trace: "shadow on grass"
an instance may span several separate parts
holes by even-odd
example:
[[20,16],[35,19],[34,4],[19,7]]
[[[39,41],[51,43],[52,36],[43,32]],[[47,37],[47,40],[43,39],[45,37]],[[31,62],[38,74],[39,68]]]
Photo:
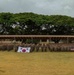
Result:
[[5,73],[5,71],[4,70],[0,70],[1,73]]

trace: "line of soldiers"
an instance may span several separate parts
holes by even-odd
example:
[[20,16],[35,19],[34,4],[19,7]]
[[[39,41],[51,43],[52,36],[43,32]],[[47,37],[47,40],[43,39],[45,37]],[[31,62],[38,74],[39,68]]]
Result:
[[66,43],[62,44],[64,43],[58,44],[60,43],[53,43],[55,44],[51,43],[53,44],[24,44],[23,47],[25,46],[26,47],[31,47],[31,52],[45,52],[52,51],[50,52],[55,51],[71,51],[71,47],[72,49],[74,46],[73,42],[72,44],[70,43],[71,44],[67,43],[69,44]]
[[50,50],[50,46],[45,44],[24,44],[20,46],[25,47],[31,47],[31,52],[46,52]]
[[7,51],[15,50],[16,53],[17,51],[19,46],[24,47],[31,47],[31,52],[43,52],[56,51],[70,51],[72,47],[73,49],[74,45],[73,43],[71,44],[59,44],[53,43],[55,44],[21,44],[17,45],[19,44],[13,45],[15,44],[7,45],[0,45],[0,50],[9,50]]

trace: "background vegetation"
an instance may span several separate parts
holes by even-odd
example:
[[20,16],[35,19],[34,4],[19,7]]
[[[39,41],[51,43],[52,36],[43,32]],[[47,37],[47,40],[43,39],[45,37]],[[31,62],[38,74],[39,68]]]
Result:
[[4,35],[2,34],[6,34],[10,35],[8,34],[14,35],[12,34],[17,35],[18,34],[19,36],[21,34],[22,35],[26,34],[29,35],[33,34],[31,35],[37,34],[38,35],[43,34],[41,35],[45,34],[43,35],[49,35],[47,34],[52,35],[73,35],[74,33],[74,18],[68,16],[62,15],[50,15],[52,16],[47,15],[43,15],[32,13],[15,13],[17,14],[9,13],[0,13],[0,34]]

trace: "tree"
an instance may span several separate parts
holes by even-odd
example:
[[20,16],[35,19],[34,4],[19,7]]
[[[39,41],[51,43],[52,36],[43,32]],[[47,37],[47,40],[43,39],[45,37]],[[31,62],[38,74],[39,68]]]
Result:
[[0,28],[1,26],[0,34],[9,34],[9,32],[11,29],[12,28],[11,25],[12,21],[11,23],[12,19],[11,21],[12,18],[12,14],[10,13],[1,13],[0,16]]
[[0,13],[0,34],[21,34],[21,35],[25,34],[23,35],[27,34],[28,36],[28,34],[33,35],[31,34],[36,35],[34,34],[41,35],[74,35],[74,18],[66,16],[60,15],[50,15],[52,16],[46,15],[41,15],[37,14],[30,12],[32,13],[15,13],[17,14],[9,13]]

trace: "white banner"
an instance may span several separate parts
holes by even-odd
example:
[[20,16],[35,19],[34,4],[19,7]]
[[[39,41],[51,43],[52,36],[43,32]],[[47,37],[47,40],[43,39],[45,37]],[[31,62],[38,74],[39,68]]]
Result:
[[29,47],[18,47],[18,51],[16,52],[28,53],[29,53],[31,48]]

